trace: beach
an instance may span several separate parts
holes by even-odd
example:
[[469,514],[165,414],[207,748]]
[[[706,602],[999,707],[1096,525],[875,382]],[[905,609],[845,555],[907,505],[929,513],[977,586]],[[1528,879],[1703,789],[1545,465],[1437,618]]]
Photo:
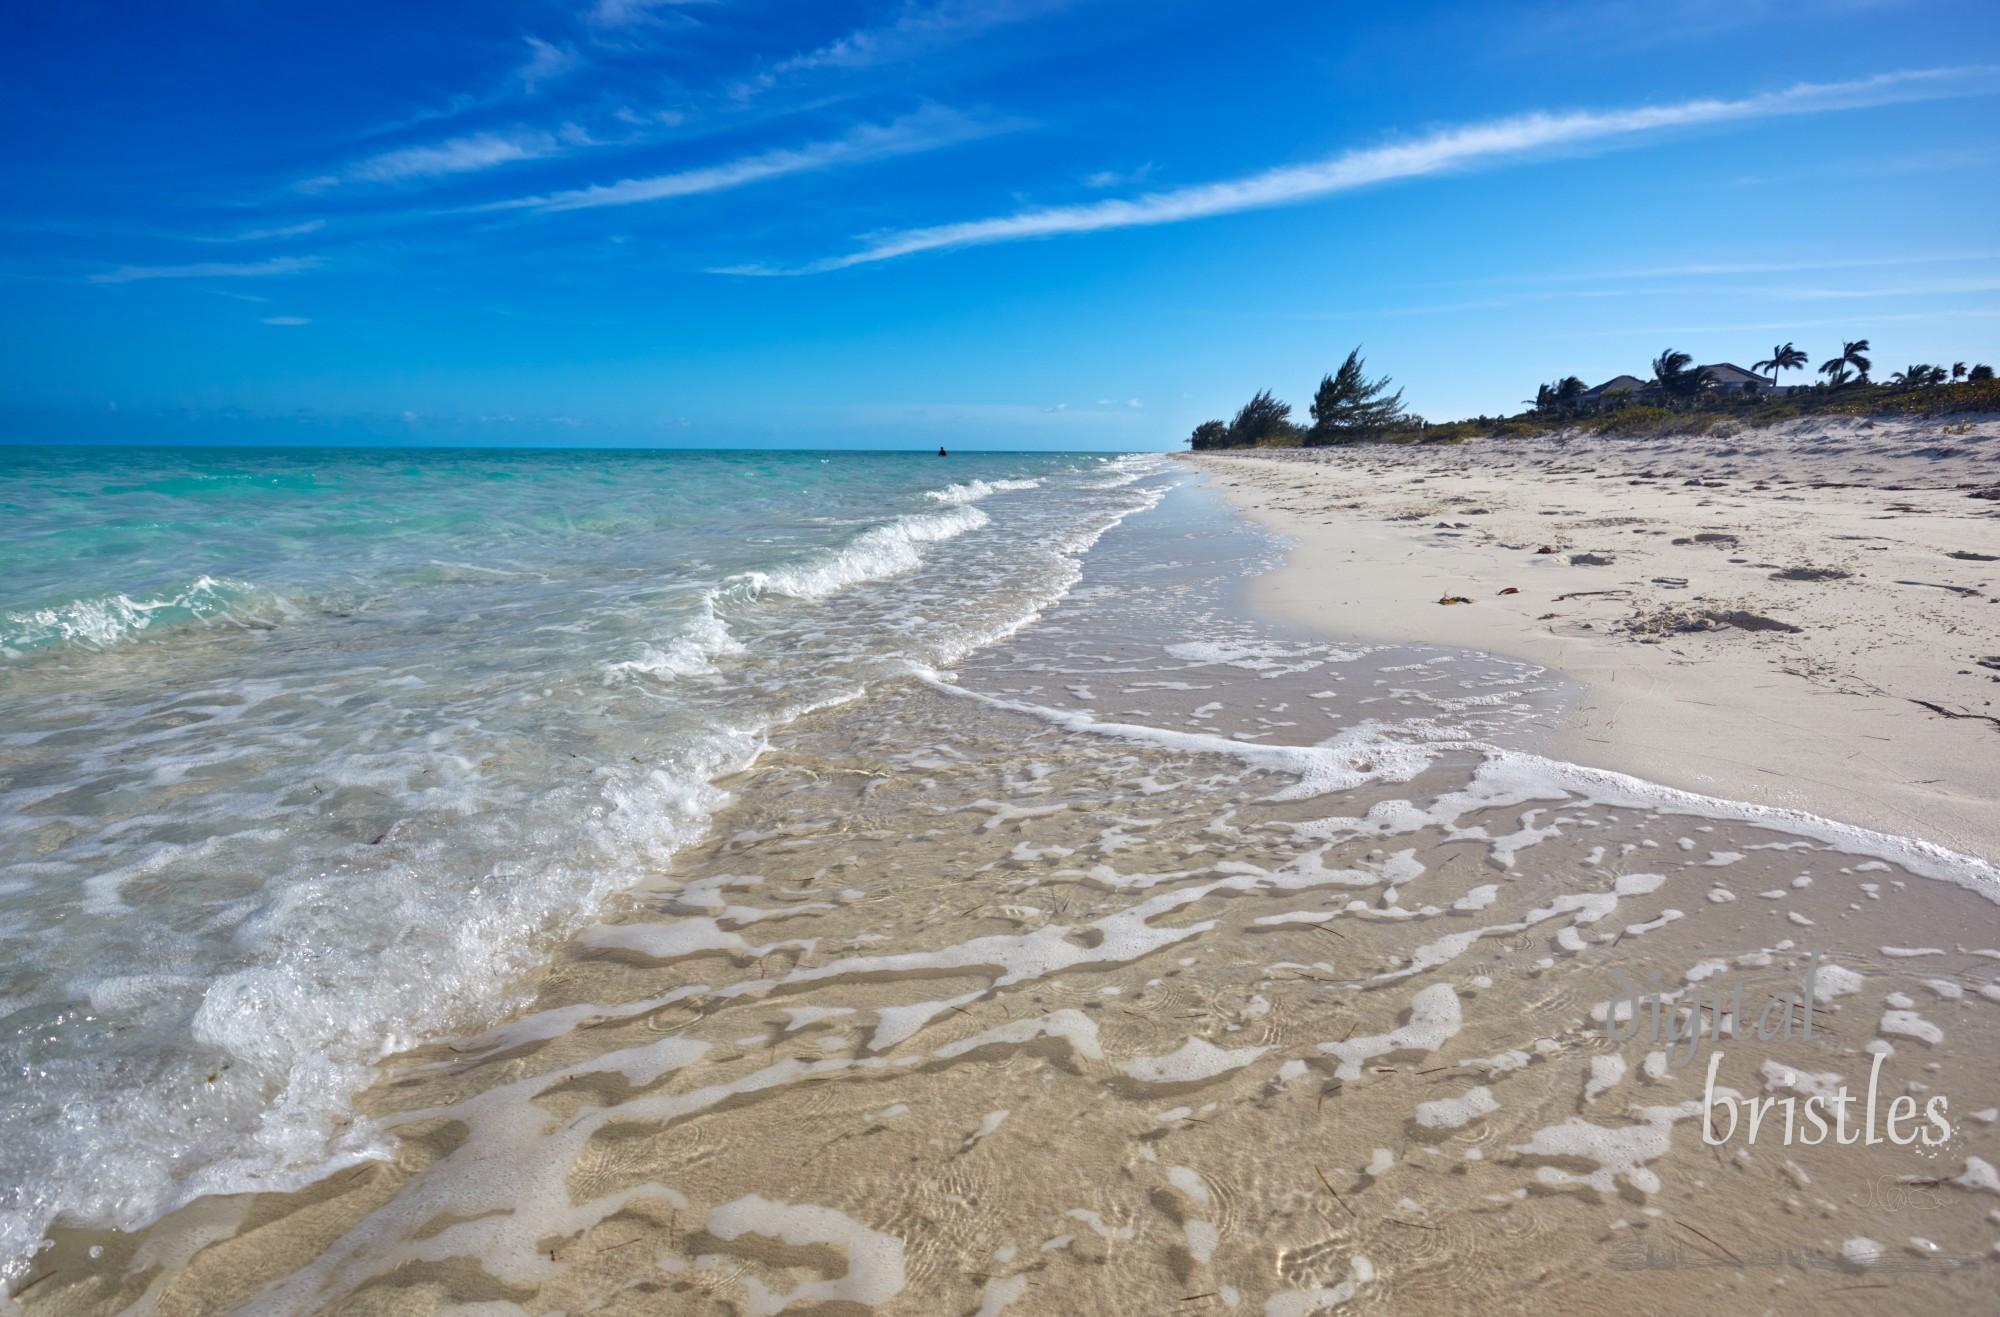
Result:
[[[2000,1184],[2000,876],[1938,817],[1892,827],[1821,795],[1768,793],[1576,747],[1605,698],[1590,668],[1491,634],[1440,634],[1437,621],[1570,610],[1553,595],[1620,587],[1629,524],[1551,529],[1518,489],[1548,484],[1548,465],[1470,450],[1294,458],[983,458],[979,467],[836,459],[438,459],[437,488],[484,479],[475,525],[425,521],[355,559],[369,589],[265,580],[229,612],[15,657],[42,723],[8,746],[17,791],[66,773],[119,774],[120,790],[16,797],[39,864],[119,876],[45,939],[87,987],[16,973],[48,1077],[11,1097],[72,1114],[16,1153],[15,1183],[42,1191],[9,1290],[26,1313],[975,1313],[1660,1312],[1975,1309],[1990,1300]],[[1415,537],[1531,516],[1540,537],[1477,579]],[[111,939],[152,922],[180,928],[178,979]],[[1319,491],[1393,481],[1422,484],[1378,522]],[[1982,820],[1976,764],[1909,807],[1956,800],[1974,842]],[[1764,569],[1729,605],[1806,621]],[[138,1074],[111,1110],[146,1138],[139,1148],[62,1081],[112,1089]],[[222,862],[237,881],[186,913],[176,883]],[[1990,737],[1983,723],[1917,715],[1894,735]],[[1648,661],[1736,630],[1623,644]],[[205,801],[201,837],[145,793]],[[1661,744],[1686,751],[1696,724],[1659,715]],[[1561,487],[1583,520],[1634,516]],[[1975,550],[1980,523],[1933,518]],[[556,519],[529,488],[569,490]],[[378,488],[357,458],[343,489]]]
[[1989,859],[2000,856],[2000,548],[2000,502],[1969,496],[2000,488],[2000,425],[1834,419],[1721,435],[1624,439],[1583,436],[1452,446],[1367,445],[1345,450],[1282,449],[1191,457],[1233,503],[1296,542],[1284,568],[1256,582],[1256,605],[1302,624],[1354,637],[1456,644],[1543,664],[1582,685],[1582,700],[1550,752],[1696,792],[1798,810],[1935,841]]

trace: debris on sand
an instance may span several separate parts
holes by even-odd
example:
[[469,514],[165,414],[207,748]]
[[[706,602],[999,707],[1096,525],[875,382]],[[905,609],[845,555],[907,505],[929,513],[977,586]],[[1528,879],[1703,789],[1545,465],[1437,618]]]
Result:
[[1769,579],[1791,581],[1816,582],[1849,579],[1853,574],[1843,569],[1827,567],[1800,566],[1785,569],[1771,573]]
[[1767,616],[1745,610],[1699,609],[1677,604],[1667,604],[1649,611],[1642,611],[1621,625],[1621,631],[1642,637],[1710,631],[1734,628],[1753,631],[1800,632],[1801,628]]
[[1746,630],[1757,631],[1775,631],[1789,633],[1800,633],[1802,628],[1770,617],[1744,610],[1709,610],[1704,614],[1712,621]]
[[1449,605],[1470,604],[1474,601],[1467,597],[1447,594],[1438,600],[1439,605]]
[[1737,536],[1725,533],[1705,532],[1689,537],[1677,537],[1670,542],[1674,545],[1681,546],[1696,544],[1706,544],[1728,546],[1734,546],[1740,542]]
[[1983,593],[1978,589],[1950,584],[1899,579],[1895,583],[1899,585],[1913,586],[1946,590],[1963,596],[1978,597]]
[[1613,557],[1609,555],[1590,553],[1571,554],[1569,561],[1573,565],[1602,566],[1612,565],[1614,561]]

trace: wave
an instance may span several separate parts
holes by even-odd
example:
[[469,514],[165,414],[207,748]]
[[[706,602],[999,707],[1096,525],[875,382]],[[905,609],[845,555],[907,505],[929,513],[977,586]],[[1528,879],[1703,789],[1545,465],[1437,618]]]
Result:
[[950,539],[987,525],[991,517],[976,507],[962,505],[937,513],[909,514],[862,532],[838,548],[815,551],[795,563],[765,571],[751,571],[731,578],[726,593],[751,599],[767,593],[808,600],[819,599],[856,584],[893,577],[914,570],[922,564],[921,544]]
[[268,628],[275,623],[258,611],[284,614],[287,606],[251,583],[202,575],[183,587],[157,598],[135,599],[124,593],[74,599],[60,605],[0,612],[0,654],[13,659],[33,650],[66,644],[104,650],[150,629],[188,623],[224,623],[253,628]]
[[948,505],[960,505],[972,503],[998,493],[1040,488],[1042,481],[1033,479],[1004,479],[992,481],[975,479],[964,483],[954,483],[941,490],[925,491],[926,497]]
[[702,675],[715,671],[715,659],[745,652],[745,647],[730,631],[727,625],[714,611],[714,593],[704,595],[702,611],[678,634],[659,644],[646,643],[638,657],[606,665],[606,680],[618,680],[629,674],[669,678]]

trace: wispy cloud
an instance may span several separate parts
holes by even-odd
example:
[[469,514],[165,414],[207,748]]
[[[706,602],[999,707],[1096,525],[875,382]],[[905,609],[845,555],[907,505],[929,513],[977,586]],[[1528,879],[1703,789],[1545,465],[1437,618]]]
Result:
[[554,79],[574,69],[581,61],[575,50],[565,45],[561,46],[528,35],[525,40],[530,48],[530,56],[517,71],[517,76],[527,91],[533,93],[543,83]]
[[931,150],[1012,126],[933,108],[884,125],[862,124],[837,138],[794,148],[775,149],[706,167],[496,203],[480,209],[526,209],[554,212],[649,202],[722,191],[775,178]]
[[643,22],[653,17],[656,9],[694,3],[703,3],[707,0],[597,0],[585,14],[585,21],[594,26],[603,27],[621,27]]
[[931,6],[908,2],[898,19],[879,27],[856,30],[821,48],[782,61],[774,70],[781,73],[820,68],[862,68],[895,62],[973,37],[992,28],[1033,19],[1068,7],[1072,0],[944,0]]
[[1274,169],[1240,179],[1087,204],[1037,208],[991,218],[887,233],[859,252],[810,265],[796,273],[822,272],[934,250],[1139,226],[1167,224],[1301,202],[1390,181],[1427,176],[1561,148],[1614,142],[1659,130],[1862,107],[1900,101],[1988,93],[1996,89],[1993,68],[1907,71],[1838,84],[1801,84],[1786,90],[1734,100],[1703,99],[1671,105],[1608,111],[1539,112],[1445,130],[1402,144],[1351,151],[1311,164]]
[[[393,182],[440,177],[488,169],[507,164],[542,158],[558,153],[567,143],[555,133],[533,129],[511,132],[487,132],[449,139],[443,142],[395,149],[363,160],[347,171],[344,178],[372,182]],[[320,184],[339,180],[317,179],[309,182]]]
[[278,240],[308,235],[319,231],[327,225],[325,219],[315,219],[289,225],[248,230],[233,234],[201,237],[197,240],[208,242],[248,242]]
[[262,318],[261,323],[274,326],[303,326],[311,323],[310,318],[291,316],[275,316]]
[[89,282],[105,284],[157,279],[260,277],[293,273],[309,269],[321,263],[318,257],[280,257],[260,262],[246,263],[209,262],[175,266],[127,267],[90,276]]
[[1128,171],[1107,170],[1094,172],[1086,175],[1080,180],[1084,186],[1094,189],[1099,189],[1143,183],[1154,168],[1152,162],[1148,162],[1135,169]]

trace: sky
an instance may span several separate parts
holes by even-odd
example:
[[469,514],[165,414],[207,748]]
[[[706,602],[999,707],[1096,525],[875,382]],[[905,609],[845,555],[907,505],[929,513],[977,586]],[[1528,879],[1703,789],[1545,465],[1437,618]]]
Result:
[[1818,361],[1869,338],[1882,376],[1908,363],[2000,360],[2000,5],[1969,2],[1693,0],[1356,4],[1227,0],[489,0],[7,5],[0,32],[0,441],[1165,450],[1266,387],[1299,407],[1353,346],[1432,421],[1516,411],[1541,381],[1639,372],[1664,348],[1747,366],[1792,340]]

